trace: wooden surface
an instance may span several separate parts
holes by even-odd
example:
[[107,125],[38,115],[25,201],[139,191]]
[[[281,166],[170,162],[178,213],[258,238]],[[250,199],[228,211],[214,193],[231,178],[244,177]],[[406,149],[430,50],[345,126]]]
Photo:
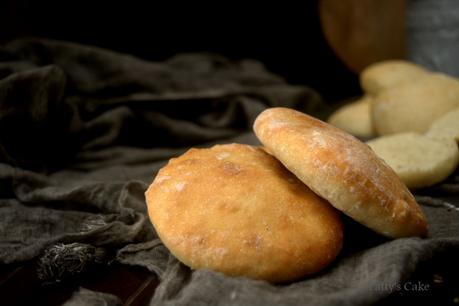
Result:
[[8,265],[0,267],[0,294],[1,300],[0,305],[6,305],[10,306],[21,305],[50,305],[48,306],[60,305],[69,299],[74,291],[81,287],[95,291],[113,294],[119,297],[122,301],[123,305],[132,306],[148,305],[159,282],[155,274],[150,272],[146,269],[117,264],[106,266],[99,265],[94,267],[90,270],[74,278],[59,283],[45,285],[37,278],[36,267],[32,261],[24,265]]

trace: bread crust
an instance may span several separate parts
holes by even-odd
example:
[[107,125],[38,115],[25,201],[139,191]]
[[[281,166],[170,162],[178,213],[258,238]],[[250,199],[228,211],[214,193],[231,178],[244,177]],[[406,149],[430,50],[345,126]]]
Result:
[[261,113],[257,118],[254,124],[254,129],[258,138],[269,150],[279,160],[302,181],[316,193],[327,200],[335,207],[359,222],[381,234],[390,237],[423,236],[427,235],[427,222],[421,210],[413,196],[394,171],[386,164],[365,144],[343,131],[308,115],[287,108],[271,108]]
[[373,95],[377,94],[387,89],[390,89],[406,82],[412,82],[429,75],[429,71],[421,66],[411,62],[403,60],[384,60],[386,61],[377,62],[370,65],[363,70],[360,75],[360,83],[363,90],[367,93]]
[[340,251],[343,238],[342,225],[339,212],[327,202],[316,195],[292,174],[278,161],[262,149],[246,145],[232,144],[215,146],[209,149],[191,149],[180,157],[172,159],[158,174],[146,193],[149,216],[161,240],[180,261],[193,268],[201,268],[219,271],[231,276],[243,276],[275,282],[291,281],[317,272],[331,263]]
[[452,139],[459,144],[459,108],[455,108],[454,110],[448,112],[433,122],[429,129],[426,133],[426,136],[437,139],[443,140],[447,140]]
[[370,102],[372,98],[369,94],[359,99],[343,106],[334,112],[328,119],[328,123],[345,131],[355,136],[365,138],[370,138],[375,136],[375,133],[371,117]]
[[371,115],[374,126],[378,135],[386,135],[405,132],[414,132],[423,133],[427,131],[434,121],[453,109],[459,107],[459,80],[439,73],[433,73],[426,77],[419,79],[415,82],[407,82],[381,92],[374,96],[371,102]]
[[456,142],[452,139],[447,138],[443,139],[430,138],[421,134],[409,132],[380,137],[367,142],[374,152],[384,160],[398,175],[405,184],[410,188],[420,188],[434,185],[446,179],[457,167],[459,160],[459,152]]

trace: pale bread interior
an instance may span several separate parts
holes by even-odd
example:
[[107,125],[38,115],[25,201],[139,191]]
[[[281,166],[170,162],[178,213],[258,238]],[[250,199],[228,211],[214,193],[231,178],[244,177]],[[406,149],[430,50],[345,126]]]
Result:
[[407,132],[414,132],[423,133],[427,131],[434,121],[453,109],[459,107],[459,80],[442,74],[436,74],[432,73],[430,76],[420,79],[415,82],[404,83],[390,89],[385,90],[377,94],[372,100],[371,113],[373,122],[378,135],[386,135]]
[[454,139],[459,144],[459,108],[455,108],[457,109],[452,110],[433,122],[433,123],[429,129],[426,133],[426,136],[437,139]]
[[429,74],[429,71],[421,66],[411,62],[402,60],[388,60],[375,63],[365,68],[360,75],[360,83],[365,92],[371,94],[376,94],[384,90],[388,89],[406,82],[411,82],[419,78],[421,78]]
[[329,123],[353,135],[360,137],[366,138],[370,138],[375,136],[375,132],[373,126],[370,114],[370,104],[371,96],[365,96],[360,99],[356,101],[349,104],[345,105],[337,110],[329,117],[328,122]]
[[367,142],[377,155],[385,161],[399,176],[404,183],[410,188],[417,188],[430,186],[440,182],[450,175],[454,171],[458,164],[459,160],[459,153],[457,145],[454,141],[441,141],[416,133],[402,133],[393,135],[381,137]]

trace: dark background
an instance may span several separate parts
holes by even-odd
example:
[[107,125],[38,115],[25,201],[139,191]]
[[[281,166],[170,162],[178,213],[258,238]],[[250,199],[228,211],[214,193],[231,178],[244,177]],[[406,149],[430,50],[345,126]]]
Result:
[[358,95],[360,91],[357,75],[349,70],[335,55],[323,37],[317,12],[317,1],[304,1],[300,4],[264,3],[260,6],[216,1],[211,4],[191,1],[181,3],[172,1],[165,4],[158,1],[59,1],[8,0],[1,1],[0,14],[1,19],[0,44],[21,37],[44,37],[78,42],[102,47],[134,55],[148,60],[159,61],[183,52],[207,52],[218,53],[233,59],[252,58],[260,60],[272,71],[285,77],[290,83],[310,86],[318,90],[327,101],[337,101]]

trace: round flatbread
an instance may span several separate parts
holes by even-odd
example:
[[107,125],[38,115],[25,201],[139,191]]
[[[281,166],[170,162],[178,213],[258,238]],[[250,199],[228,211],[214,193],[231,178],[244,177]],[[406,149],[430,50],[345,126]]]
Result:
[[433,122],[431,126],[427,132],[426,131],[426,136],[437,139],[442,139],[447,140],[452,139],[459,143],[459,108],[457,108],[445,114]]
[[415,82],[405,83],[399,86],[384,91],[378,94],[372,99],[371,112],[372,118],[376,131],[379,135],[385,135],[406,132],[414,132],[423,133],[427,131],[434,121],[446,113],[458,107],[459,107],[459,80],[442,74],[431,74],[431,76],[420,79]]
[[358,137],[367,138],[375,137],[375,133],[370,114],[370,104],[371,96],[366,95],[358,100],[343,106],[337,110],[329,117],[328,122],[332,125],[337,127],[349,133]]
[[397,86],[405,82],[413,82],[429,74],[428,70],[412,62],[401,60],[387,60],[372,64],[365,68],[360,75],[360,83],[362,88],[366,93],[374,95],[380,92]]
[[357,221],[378,232],[389,237],[424,236],[427,232],[427,226],[426,219],[411,193],[392,169],[388,166],[365,144],[346,132],[305,114],[287,108],[273,108],[264,111],[257,118],[254,125],[255,132],[259,139],[269,150],[280,161],[303,182],[319,195],[327,200],[334,206]]
[[289,281],[312,274],[324,268],[333,261],[341,249],[343,236],[342,227],[339,212],[327,202],[316,195],[292,174],[278,161],[262,149],[246,145],[233,144],[215,146],[209,149],[192,149],[178,158],[172,159],[158,174],[146,193],[149,216],[161,240],[178,259],[190,267],[210,269],[234,276],[243,276],[275,282]]
[[410,188],[419,188],[433,185],[442,181],[450,175],[457,167],[459,160],[459,152],[456,142],[452,139],[438,140],[420,134],[412,133],[402,133],[382,137],[366,142],[375,152],[381,158],[396,172],[404,183]]

